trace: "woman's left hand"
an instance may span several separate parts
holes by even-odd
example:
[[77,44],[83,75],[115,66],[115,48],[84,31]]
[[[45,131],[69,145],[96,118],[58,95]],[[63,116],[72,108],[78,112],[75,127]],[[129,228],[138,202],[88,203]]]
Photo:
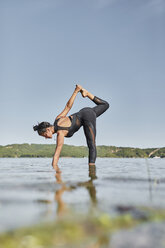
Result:
[[80,85],[76,85],[75,91],[80,92],[82,90],[82,86]]
[[52,163],[52,167],[53,167],[55,171],[60,173],[61,172],[57,164]]
[[54,156],[52,162],[52,166],[54,169],[57,165],[58,167],[56,160],[55,162]]
[[61,173],[60,168],[59,169],[58,165],[54,166],[53,167],[56,172],[57,173]]

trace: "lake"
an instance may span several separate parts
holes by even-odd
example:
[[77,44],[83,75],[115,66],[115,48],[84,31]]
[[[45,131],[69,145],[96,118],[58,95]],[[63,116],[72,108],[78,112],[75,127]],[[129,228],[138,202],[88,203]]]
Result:
[[134,206],[149,206],[165,208],[165,159],[139,159],[97,158],[96,167],[91,166],[89,171],[87,158],[61,158],[59,164],[61,172],[56,174],[51,165],[52,158],[0,158],[0,232],[28,225],[42,221],[52,220],[70,211],[81,213],[89,213],[89,211],[103,211],[115,216],[117,207]]

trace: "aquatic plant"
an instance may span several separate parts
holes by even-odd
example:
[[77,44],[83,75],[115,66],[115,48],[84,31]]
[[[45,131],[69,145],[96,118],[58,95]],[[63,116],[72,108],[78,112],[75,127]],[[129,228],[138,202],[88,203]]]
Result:
[[144,222],[159,221],[165,220],[165,210],[161,210],[144,208],[137,211],[142,211],[146,213],[146,219],[143,214],[136,218],[131,212],[125,213],[115,217],[111,217],[108,213],[101,213],[88,216],[82,215],[76,215],[74,214],[63,217],[51,222],[47,223],[42,223],[38,225],[31,227],[24,228],[8,232],[0,235],[0,248],[52,248],[59,247],[68,248],[70,247],[75,248],[79,247],[86,248],[99,248],[108,247],[108,244],[110,244],[110,239],[112,234],[117,231],[123,229],[131,228]]

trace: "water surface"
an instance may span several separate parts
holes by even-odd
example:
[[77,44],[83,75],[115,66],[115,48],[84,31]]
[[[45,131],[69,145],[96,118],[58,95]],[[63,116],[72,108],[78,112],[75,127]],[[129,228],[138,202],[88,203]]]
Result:
[[97,210],[107,212],[115,215],[117,206],[152,206],[165,208],[165,159],[132,159],[100,158],[97,159],[96,167],[92,166],[88,168],[87,158],[61,158],[59,165],[61,173],[55,173],[51,166],[51,158],[0,158],[0,232],[23,226],[26,226],[40,221],[51,220],[67,213],[71,210],[80,213],[86,213]]

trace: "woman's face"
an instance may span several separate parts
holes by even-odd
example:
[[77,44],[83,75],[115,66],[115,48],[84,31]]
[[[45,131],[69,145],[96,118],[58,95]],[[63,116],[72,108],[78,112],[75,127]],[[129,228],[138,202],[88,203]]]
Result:
[[46,131],[40,135],[44,137],[47,139],[47,138],[50,139],[52,138],[53,134],[51,129],[50,128],[46,128]]

